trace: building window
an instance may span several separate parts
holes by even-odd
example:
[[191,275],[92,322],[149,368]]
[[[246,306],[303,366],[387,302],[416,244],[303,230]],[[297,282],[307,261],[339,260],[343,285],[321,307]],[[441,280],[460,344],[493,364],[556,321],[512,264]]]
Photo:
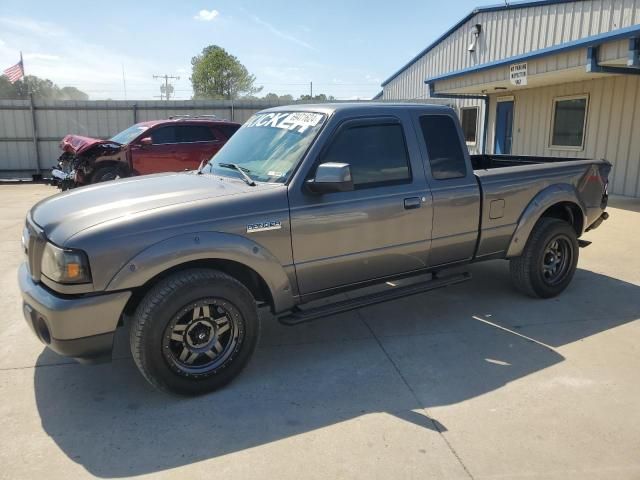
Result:
[[478,107],[473,107],[471,108],[461,108],[461,123],[464,136],[465,140],[467,144],[476,144],[477,132]]
[[583,149],[586,124],[588,101],[588,95],[582,95],[578,96],[554,98],[553,103],[553,120],[551,132],[551,147],[557,147],[565,149],[579,150]]

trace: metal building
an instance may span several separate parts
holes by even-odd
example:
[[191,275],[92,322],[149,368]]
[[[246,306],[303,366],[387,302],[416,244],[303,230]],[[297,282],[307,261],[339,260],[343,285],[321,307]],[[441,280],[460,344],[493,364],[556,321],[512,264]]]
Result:
[[610,192],[640,198],[640,0],[539,0],[483,7],[474,10],[384,82],[382,96],[384,100],[404,99],[448,98],[457,107],[470,152],[541,155],[567,157],[606,158],[614,164],[610,182]]

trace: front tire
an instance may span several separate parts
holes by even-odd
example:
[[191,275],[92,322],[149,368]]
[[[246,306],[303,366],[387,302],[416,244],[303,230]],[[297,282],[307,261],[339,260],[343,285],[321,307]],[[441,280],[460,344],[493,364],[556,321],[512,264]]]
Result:
[[104,182],[114,180],[121,177],[118,167],[114,166],[107,166],[96,169],[95,171],[91,176],[91,182],[92,184]]
[[554,218],[541,218],[533,229],[521,256],[510,260],[510,271],[513,282],[517,289],[528,296],[542,298],[549,298],[559,295],[570,283],[577,267],[579,252],[578,242],[576,233],[572,226],[562,220]]
[[136,310],[130,330],[130,344],[133,358],[141,373],[152,385],[161,390],[184,395],[197,395],[211,392],[224,386],[240,373],[250,358],[255,348],[259,333],[259,319],[255,301],[248,289],[234,278],[219,271],[204,269],[192,269],[178,272],[162,280],[148,292]]

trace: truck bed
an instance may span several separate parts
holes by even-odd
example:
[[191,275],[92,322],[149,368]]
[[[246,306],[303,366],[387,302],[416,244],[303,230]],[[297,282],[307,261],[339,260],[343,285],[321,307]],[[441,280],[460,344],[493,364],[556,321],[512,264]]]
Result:
[[471,155],[471,163],[481,191],[481,228],[477,256],[481,257],[502,254],[504,247],[509,244],[521,217],[536,196],[552,187],[559,191],[564,189],[569,192],[575,192],[585,217],[582,227],[586,227],[596,220],[603,208],[602,202],[606,179],[611,166],[606,160],[596,160],[580,158],[502,155]]
[[506,167],[529,165],[574,161],[585,160],[584,158],[552,157],[517,155],[501,155],[479,154],[477,155],[470,155],[472,166],[474,170],[487,170]]

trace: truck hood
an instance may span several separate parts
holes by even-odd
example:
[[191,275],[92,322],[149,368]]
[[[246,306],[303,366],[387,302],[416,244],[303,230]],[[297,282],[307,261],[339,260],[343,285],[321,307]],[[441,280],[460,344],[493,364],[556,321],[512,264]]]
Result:
[[236,179],[224,178],[208,174],[198,175],[192,172],[183,173],[166,173],[119,180],[83,187],[53,196],[38,203],[31,210],[31,219],[43,229],[47,237],[55,243],[62,246],[74,234],[96,225],[127,216],[132,217],[147,211],[160,209],[180,204],[224,197],[231,195],[256,192],[267,188],[271,188],[276,184],[261,184],[251,187]]
[[59,145],[60,149],[65,152],[77,155],[81,154],[99,145],[108,145],[114,148],[118,148],[122,146],[120,143],[109,140],[104,140],[88,137],[68,134],[63,138]]

